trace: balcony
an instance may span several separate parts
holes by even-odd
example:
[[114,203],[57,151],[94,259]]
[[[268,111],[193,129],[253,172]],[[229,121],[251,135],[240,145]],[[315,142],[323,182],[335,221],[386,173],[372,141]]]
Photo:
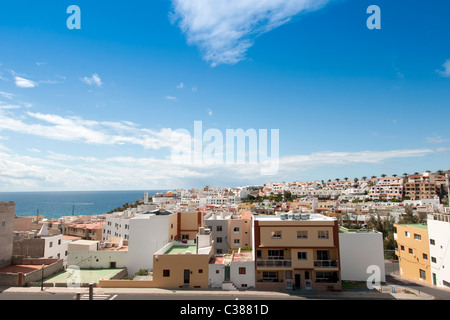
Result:
[[279,260],[281,259],[273,260],[265,260],[259,259],[256,261],[257,267],[267,267],[291,268],[292,266],[292,261],[290,260]]
[[338,260],[315,260],[314,263],[314,267],[319,268],[337,268],[339,267]]

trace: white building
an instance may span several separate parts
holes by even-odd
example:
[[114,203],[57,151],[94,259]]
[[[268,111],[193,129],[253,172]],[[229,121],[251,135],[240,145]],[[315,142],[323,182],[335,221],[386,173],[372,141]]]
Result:
[[383,249],[383,237],[382,233],[370,230],[353,231],[341,228],[339,235],[340,265],[341,263],[341,279],[345,281],[367,281],[374,273],[379,271],[379,282],[385,282],[384,250]]
[[429,214],[427,221],[428,228],[430,259],[432,282],[435,285],[445,287],[450,287],[450,215],[446,214],[439,214],[435,213],[433,214]]
[[127,264],[128,274],[132,275],[141,269],[153,270],[153,254],[160,249],[169,243],[170,236],[169,233],[171,224],[171,216],[174,213],[167,211],[153,211],[152,213],[144,214],[139,214],[129,220],[129,235]]

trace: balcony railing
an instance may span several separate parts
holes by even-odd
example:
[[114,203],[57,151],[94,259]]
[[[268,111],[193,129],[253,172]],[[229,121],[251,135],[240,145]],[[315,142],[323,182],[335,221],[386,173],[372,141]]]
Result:
[[292,265],[292,261],[290,260],[266,260],[258,259],[257,262],[256,261],[258,267],[291,267]]
[[338,260],[315,260],[314,263],[314,267],[327,268],[337,268],[338,266]]

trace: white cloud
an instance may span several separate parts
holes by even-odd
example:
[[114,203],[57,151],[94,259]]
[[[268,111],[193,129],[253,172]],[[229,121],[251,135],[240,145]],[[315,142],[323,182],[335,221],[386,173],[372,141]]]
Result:
[[443,77],[450,77],[450,59],[448,59],[443,65],[444,70],[437,70],[435,71],[439,74]]
[[176,87],[177,89],[181,89],[184,88],[184,83],[180,82],[182,83],[179,83]]
[[177,24],[186,36],[188,43],[199,47],[205,60],[213,66],[221,64],[234,64],[244,59],[247,51],[253,44],[255,38],[263,33],[268,32],[290,21],[293,17],[303,13],[318,10],[327,4],[330,0],[172,0],[173,10],[171,14],[171,21]]
[[437,136],[433,137],[427,137],[426,140],[427,143],[435,144],[438,143],[442,143],[449,142],[450,140],[450,139],[446,139],[441,136]]
[[197,92],[198,91],[197,87],[192,87],[191,91],[192,89],[192,92]]
[[207,112],[209,116],[212,116],[213,114],[212,110],[208,108],[207,110],[206,108],[206,112]]
[[177,100],[177,98],[173,96],[169,96],[169,95],[165,97],[166,100],[175,101]]
[[98,74],[94,73],[91,77],[85,77],[81,79],[81,80],[87,84],[92,86],[92,85],[96,86],[101,87],[102,85],[103,84],[101,79]]
[[37,86],[38,84],[35,82],[31,80],[20,77],[19,76],[15,76],[15,83],[17,87],[24,88],[32,88]]
[[0,90],[0,96],[2,96],[8,99],[12,99],[14,96],[14,94],[9,93],[5,92],[1,92]]

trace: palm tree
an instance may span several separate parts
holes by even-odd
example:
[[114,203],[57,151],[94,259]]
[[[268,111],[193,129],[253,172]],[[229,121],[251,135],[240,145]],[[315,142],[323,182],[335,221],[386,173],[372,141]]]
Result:
[[346,177],[345,176],[344,181],[348,181],[348,177]]
[[409,174],[408,173],[405,173],[402,175],[406,178]]
[[397,174],[394,174],[391,176],[396,177],[397,177]]
[[340,178],[336,178],[335,181],[338,182],[340,181]]
[[373,176],[370,178],[375,179],[377,178],[377,176]]
[[381,177],[383,177],[383,178],[387,176],[386,174],[382,174]]
[[364,176],[361,178],[365,181],[367,178],[368,177]]

